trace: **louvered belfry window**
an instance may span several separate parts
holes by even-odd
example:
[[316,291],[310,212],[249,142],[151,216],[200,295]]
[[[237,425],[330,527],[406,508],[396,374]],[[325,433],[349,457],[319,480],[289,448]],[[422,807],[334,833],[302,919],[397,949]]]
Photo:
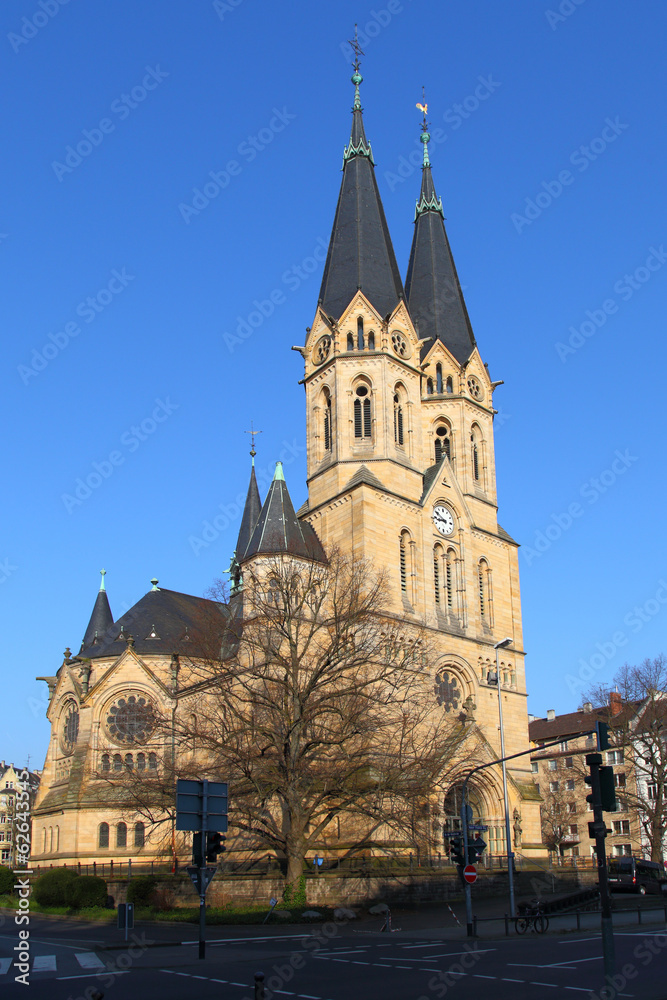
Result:
[[325,401],[324,424],[324,445],[325,451],[330,451],[332,448],[332,409],[331,398],[328,394]]
[[399,394],[394,394],[394,429],[395,443],[401,446],[404,444],[403,421],[403,410],[400,401]]
[[368,386],[362,384],[357,387],[356,392],[356,397],[354,403],[354,430],[355,438],[368,439],[372,438],[372,425],[371,402]]
[[402,534],[400,540],[400,580],[401,590],[404,594],[407,590],[407,570],[406,568],[407,564],[406,543],[405,534]]
[[440,551],[437,547],[434,551],[433,563],[434,569],[434,598],[436,604],[440,604]]

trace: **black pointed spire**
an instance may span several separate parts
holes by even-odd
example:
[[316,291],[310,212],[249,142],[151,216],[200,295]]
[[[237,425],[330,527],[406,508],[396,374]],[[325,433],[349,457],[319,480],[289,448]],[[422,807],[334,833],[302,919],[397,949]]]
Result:
[[103,569],[101,572],[102,579],[99,591],[97,595],[93,610],[83,640],[82,649],[92,644],[97,639],[101,639],[107,630],[114,622],[106,592],[104,578],[107,572]]
[[467,361],[476,344],[445,228],[442,204],[435,191],[428,153],[429,135],[425,105],[417,105],[424,113],[421,139],[424,151],[420,197],[415,212],[415,227],[405,286],[409,311],[421,338],[432,337],[432,341],[422,347],[421,357],[424,358],[433,345],[433,340],[441,340],[461,365]]
[[249,485],[236,547],[235,558],[238,564],[243,558],[260,515],[262,507],[258,486],[255,474],[254,459],[254,448],[253,451],[253,460]]
[[351,135],[343,157],[343,177],[320,291],[319,304],[326,314],[338,319],[349,305],[357,290],[361,290],[382,317],[392,312],[404,296],[403,288],[376,180],[371,146],[366,139],[359,90],[362,77],[359,71],[359,57],[361,53],[355,30],[354,50],[356,55],[352,79],[355,89]]
[[326,558],[321,544],[314,530],[308,522],[300,521],[296,516],[283,474],[282,463],[277,462],[276,471],[244,557],[245,561],[254,555],[287,554],[324,562]]

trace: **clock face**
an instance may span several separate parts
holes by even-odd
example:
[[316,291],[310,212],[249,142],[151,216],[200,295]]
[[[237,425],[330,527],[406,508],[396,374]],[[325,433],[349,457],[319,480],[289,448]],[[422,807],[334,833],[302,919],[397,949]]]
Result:
[[440,505],[435,507],[432,515],[434,524],[437,530],[443,535],[451,535],[454,530],[454,519],[449,509],[444,506]]

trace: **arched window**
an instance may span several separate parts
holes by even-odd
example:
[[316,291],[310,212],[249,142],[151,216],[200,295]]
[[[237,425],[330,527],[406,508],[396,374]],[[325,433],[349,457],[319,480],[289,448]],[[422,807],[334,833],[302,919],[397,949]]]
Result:
[[479,602],[480,616],[482,621],[490,625],[492,624],[491,590],[490,581],[490,569],[488,564],[485,559],[480,559],[478,566],[478,580]]
[[439,362],[436,366],[436,392],[440,395],[443,391],[443,383],[442,366]]
[[368,337],[368,350],[375,350],[375,335],[373,331],[370,331]]
[[55,830],[55,851],[58,852],[59,850],[59,825],[56,825]]
[[116,827],[116,848],[125,848],[127,845],[127,825],[123,822],[119,822]]
[[121,754],[114,754],[113,759],[113,767],[114,771],[121,771],[123,767],[123,762]]
[[365,345],[364,342],[364,330],[363,319],[359,316],[357,323],[357,349],[361,351],[364,350]]
[[410,534],[407,530],[401,531],[399,546],[399,564],[400,584],[401,592],[410,597],[412,588],[408,586],[408,581],[411,574],[412,555],[410,549],[412,542]]
[[108,849],[109,845],[109,827],[108,823],[104,822],[100,824],[98,834],[98,847],[102,849]]
[[354,349],[354,340],[353,335],[351,332],[347,334],[347,350],[349,351],[353,351]]
[[43,852],[41,853],[46,853],[47,837],[47,830],[45,826],[43,829]]
[[434,393],[434,386],[433,379],[429,377],[427,380],[427,394],[430,395]]
[[101,761],[102,771],[107,773],[110,769],[110,756],[107,752],[102,755]]
[[364,384],[360,384],[355,390],[354,411],[354,428],[355,438],[367,439],[371,440],[372,432],[371,401],[369,388]]
[[324,447],[325,451],[331,451],[332,447],[332,407],[331,396],[329,390],[325,388],[324,393]]
[[129,771],[134,768],[134,761],[132,753],[127,753],[124,760],[125,768]]
[[148,760],[148,765],[150,770],[157,770],[157,757],[155,753],[149,753]]
[[481,484],[482,478],[481,453],[481,445],[479,429],[474,425],[471,432],[471,466],[473,479],[475,483]]
[[442,423],[436,427],[435,438],[435,462],[439,463],[445,454],[451,460],[451,435],[449,425]]
[[453,380],[451,376],[448,376],[446,380],[446,392],[449,394],[453,393]]
[[445,603],[448,611],[453,611],[455,604],[455,552],[451,549],[447,551],[445,559],[445,579],[444,583],[445,587]]
[[401,403],[399,394],[395,392],[394,399],[394,434],[395,442],[402,447],[404,443],[403,414],[403,409]]
[[441,598],[441,574],[442,552],[441,546],[437,545],[434,547],[433,558],[434,580],[434,599],[436,604],[440,606]]
[[140,848],[144,847],[145,841],[145,826],[143,822],[140,821],[135,823],[134,828],[134,846]]
[[145,770],[146,765],[146,761],[145,754],[141,752],[137,754],[137,770],[141,771]]
[[53,839],[53,828],[49,826],[49,853],[53,853],[54,842]]

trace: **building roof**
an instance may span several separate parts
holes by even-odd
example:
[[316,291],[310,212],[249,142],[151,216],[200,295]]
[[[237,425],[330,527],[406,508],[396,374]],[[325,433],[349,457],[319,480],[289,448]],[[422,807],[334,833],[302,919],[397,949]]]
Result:
[[556,716],[552,719],[544,718],[536,719],[529,724],[529,737],[532,742],[547,742],[561,738],[574,737],[591,730],[595,730],[596,721],[608,722],[612,716],[614,726],[627,720],[634,715],[638,704],[633,702],[622,706],[621,711],[612,715],[612,710],[608,704],[588,711],[579,711]]
[[262,506],[255,471],[253,458],[250,480],[235,551],[236,562],[241,562],[249,543],[252,533],[258,521]]
[[[476,344],[444,224],[442,204],[435,191],[425,143],[425,164],[422,170],[420,198],[416,208],[414,232],[405,285],[406,298],[411,317],[420,337],[442,341],[460,364],[464,364],[470,356]],[[432,342],[422,346],[421,356],[422,360],[433,346]]]
[[339,319],[359,289],[382,317],[390,314],[405,296],[376,180],[371,148],[365,135],[359,92],[360,75],[357,70],[351,79],[355,84],[355,100],[350,141],[344,152],[343,175],[319,296],[319,305],[327,315]]
[[102,579],[99,591],[97,595],[91,616],[82,641],[82,649],[94,642],[95,636],[101,637],[113,623],[113,618],[105,588],[104,577],[107,571],[101,570]]
[[286,554],[326,562],[326,557],[321,544],[314,530],[308,522],[299,520],[295,513],[282,470],[282,463],[277,462],[275,474],[250,541],[246,550],[243,562],[257,555],[269,555]]
[[133,647],[138,654],[165,654],[178,653],[196,656],[216,656],[229,619],[228,606],[222,603],[157,587],[157,580],[152,589],[145,595],[95,642],[83,647],[79,654],[79,658],[94,659],[120,655],[127,647],[129,636],[133,641]]

